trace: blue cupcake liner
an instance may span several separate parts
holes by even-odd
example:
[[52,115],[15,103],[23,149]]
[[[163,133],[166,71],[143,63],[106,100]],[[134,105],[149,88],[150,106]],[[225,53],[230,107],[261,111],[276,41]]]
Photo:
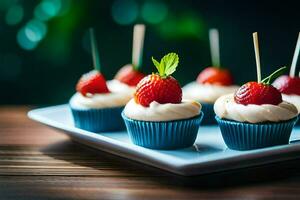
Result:
[[[295,126],[300,126],[300,120],[299,120],[296,122]],[[298,115],[298,119],[300,118],[300,115]]]
[[122,119],[121,114],[124,108],[123,106],[121,107],[104,108],[98,109],[81,109],[75,108],[70,105],[71,111],[73,116],[75,127],[83,129],[88,131],[95,132],[101,132],[116,131],[123,130],[125,129],[125,125]]
[[154,122],[150,121],[143,121],[131,119],[125,116],[125,115],[122,111],[122,116],[125,122],[129,136],[132,142],[136,145],[152,149],[163,149],[168,150],[173,149],[177,149],[189,147],[193,145],[196,139],[199,127],[202,120],[204,114],[202,112],[197,116],[192,118],[180,120]]
[[202,110],[205,116],[204,116],[202,121],[202,125],[216,125],[217,123],[215,119],[214,104],[206,103],[204,103],[200,102],[202,106]]
[[228,147],[228,148],[236,150],[248,150],[261,148],[278,145],[288,144],[291,133],[294,126],[298,118],[298,116],[290,120],[276,123],[275,122],[257,123],[251,124],[253,123],[239,122],[230,120],[222,119],[217,116],[215,116],[220,128],[224,141]]

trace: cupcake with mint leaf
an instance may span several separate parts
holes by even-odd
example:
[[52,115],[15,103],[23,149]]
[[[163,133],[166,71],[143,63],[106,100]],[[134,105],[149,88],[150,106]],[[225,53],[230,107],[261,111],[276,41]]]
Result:
[[165,56],[159,62],[152,58],[152,60],[158,71],[158,73],[152,73],[141,80],[138,84],[133,98],[126,105],[122,115],[125,122],[130,139],[135,144],[144,147],[154,149],[177,149],[189,147],[194,144],[203,115],[201,111],[201,104],[192,100],[182,100],[182,90],[177,80],[171,76],[175,71],[179,61],[178,55],[174,53],[170,53]]

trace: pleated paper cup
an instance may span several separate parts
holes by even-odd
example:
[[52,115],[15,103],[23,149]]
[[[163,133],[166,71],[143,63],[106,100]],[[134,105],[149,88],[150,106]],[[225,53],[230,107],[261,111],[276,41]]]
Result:
[[133,143],[140,146],[152,149],[177,149],[189,147],[193,145],[196,139],[199,127],[202,120],[204,114],[202,112],[197,116],[192,118],[179,120],[154,122],[152,121],[143,121],[131,119],[125,116],[123,111],[122,115],[130,138]]
[[116,131],[123,130],[125,129],[125,125],[122,119],[121,114],[124,108],[122,105],[122,107],[118,107],[93,109],[85,109],[75,108],[70,105],[71,111],[73,116],[75,127],[89,131],[94,132],[103,132]]
[[236,150],[249,150],[267,147],[271,146],[288,144],[292,130],[298,118],[297,117],[287,121],[278,122],[256,123],[237,122],[237,121],[222,119],[217,116],[216,115],[216,119],[219,125],[224,141],[228,147],[228,148]]

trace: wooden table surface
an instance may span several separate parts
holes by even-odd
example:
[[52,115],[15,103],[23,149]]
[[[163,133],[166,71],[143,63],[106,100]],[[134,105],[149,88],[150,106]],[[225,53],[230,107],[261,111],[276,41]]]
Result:
[[188,178],[177,176],[103,152],[97,151],[73,142],[63,134],[28,119],[26,114],[30,107],[15,107],[1,106],[0,111],[0,199],[110,199],[220,199],[300,199],[300,160],[296,160],[264,166]]

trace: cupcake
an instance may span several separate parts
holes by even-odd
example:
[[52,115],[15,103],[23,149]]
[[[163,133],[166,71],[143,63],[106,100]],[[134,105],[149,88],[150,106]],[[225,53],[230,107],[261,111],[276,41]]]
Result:
[[145,74],[141,72],[142,60],[142,56],[144,39],[145,29],[145,25],[142,24],[138,24],[134,26],[133,37],[132,59],[132,63],[131,64],[127,64],[120,69],[116,74],[113,80],[108,81],[108,86],[111,91],[116,92],[120,92],[129,94],[133,95],[136,85],[138,84],[141,79],[145,77]]
[[282,96],[279,90],[271,85],[272,81],[282,73],[285,69],[285,67],[279,69],[263,80],[260,80],[260,64],[258,53],[257,33],[254,33],[253,37],[254,37],[256,52],[258,82],[249,82],[243,85],[233,94],[225,95],[217,99],[214,105],[214,110],[216,114],[216,119],[219,125],[225,143],[230,149],[241,150],[248,150],[272,146],[277,145],[288,144],[292,130],[297,120],[298,111],[294,105],[282,100]]
[[93,57],[94,62],[95,70],[83,75],[78,82],[76,86],[77,91],[72,97],[69,102],[69,103],[74,121],[75,127],[94,132],[111,131],[115,131],[120,130],[125,128],[123,121],[121,117],[121,113],[124,108],[125,104],[130,100],[131,96],[130,94],[115,92],[110,91],[107,85],[105,78],[101,73],[99,60],[97,52],[97,48],[93,30],[91,30],[92,45]]
[[201,103],[203,107],[203,111],[205,115],[202,124],[206,125],[215,124],[216,122],[214,117],[215,115],[213,109],[214,102],[221,96],[227,94],[235,92],[239,87],[233,84],[233,77],[228,69],[224,68],[220,66],[219,52],[218,39],[219,41],[218,31],[215,29],[211,29],[209,36],[210,36],[212,60],[213,66],[205,68],[198,76],[196,80],[188,84],[183,87],[183,97],[186,99],[192,99],[197,101]]
[[[266,101],[261,104],[256,104],[256,102],[252,102],[248,104],[243,104],[238,101],[236,101],[237,97],[236,95],[241,93],[242,90],[249,90],[250,87],[258,87],[256,82],[249,82],[241,87],[235,95],[233,94],[225,95],[221,97],[215,102],[214,109],[216,115],[216,119],[219,125],[225,143],[230,149],[239,150],[248,150],[283,144],[288,144],[291,132],[297,120],[297,110],[294,105],[284,101],[279,101],[272,105],[271,102]],[[256,95],[260,93],[263,95],[260,90]],[[276,94],[280,94],[278,90]],[[245,98],[249,98],[248,94]],[[274,88],[270,89],[274,91]]]
[[193,145],[197,136],[198,131],[203,115],[201,111],[201,104],[191,100],[182,100],[182,90],[177,80],[170,75],[175,71],[179,61],[178,55],[174,53],[170,53],[165,56],[159,62],[152,58],[154,64],[158,70],[158,73],[152,73],[141,80],[138,85],[134,94],[134,98],[129,101],[125,107],[122,116],[125,122],[130,139],[135,144],[144,147],[154,149],[174,149],[185,148]]
[[115,131],[125,129],[123,121],[121,117],[121,113],[124,108],[125,104],[131,99],[131,95],[123,93],[113,92],[109,91],[105,80],[103,76],[100,72],[94,70],[82,76],[79,81],[76,87],[77,91],[71,98],[69,102],[73,117],[75,126],[82,129],[94,132],[109,131]]

